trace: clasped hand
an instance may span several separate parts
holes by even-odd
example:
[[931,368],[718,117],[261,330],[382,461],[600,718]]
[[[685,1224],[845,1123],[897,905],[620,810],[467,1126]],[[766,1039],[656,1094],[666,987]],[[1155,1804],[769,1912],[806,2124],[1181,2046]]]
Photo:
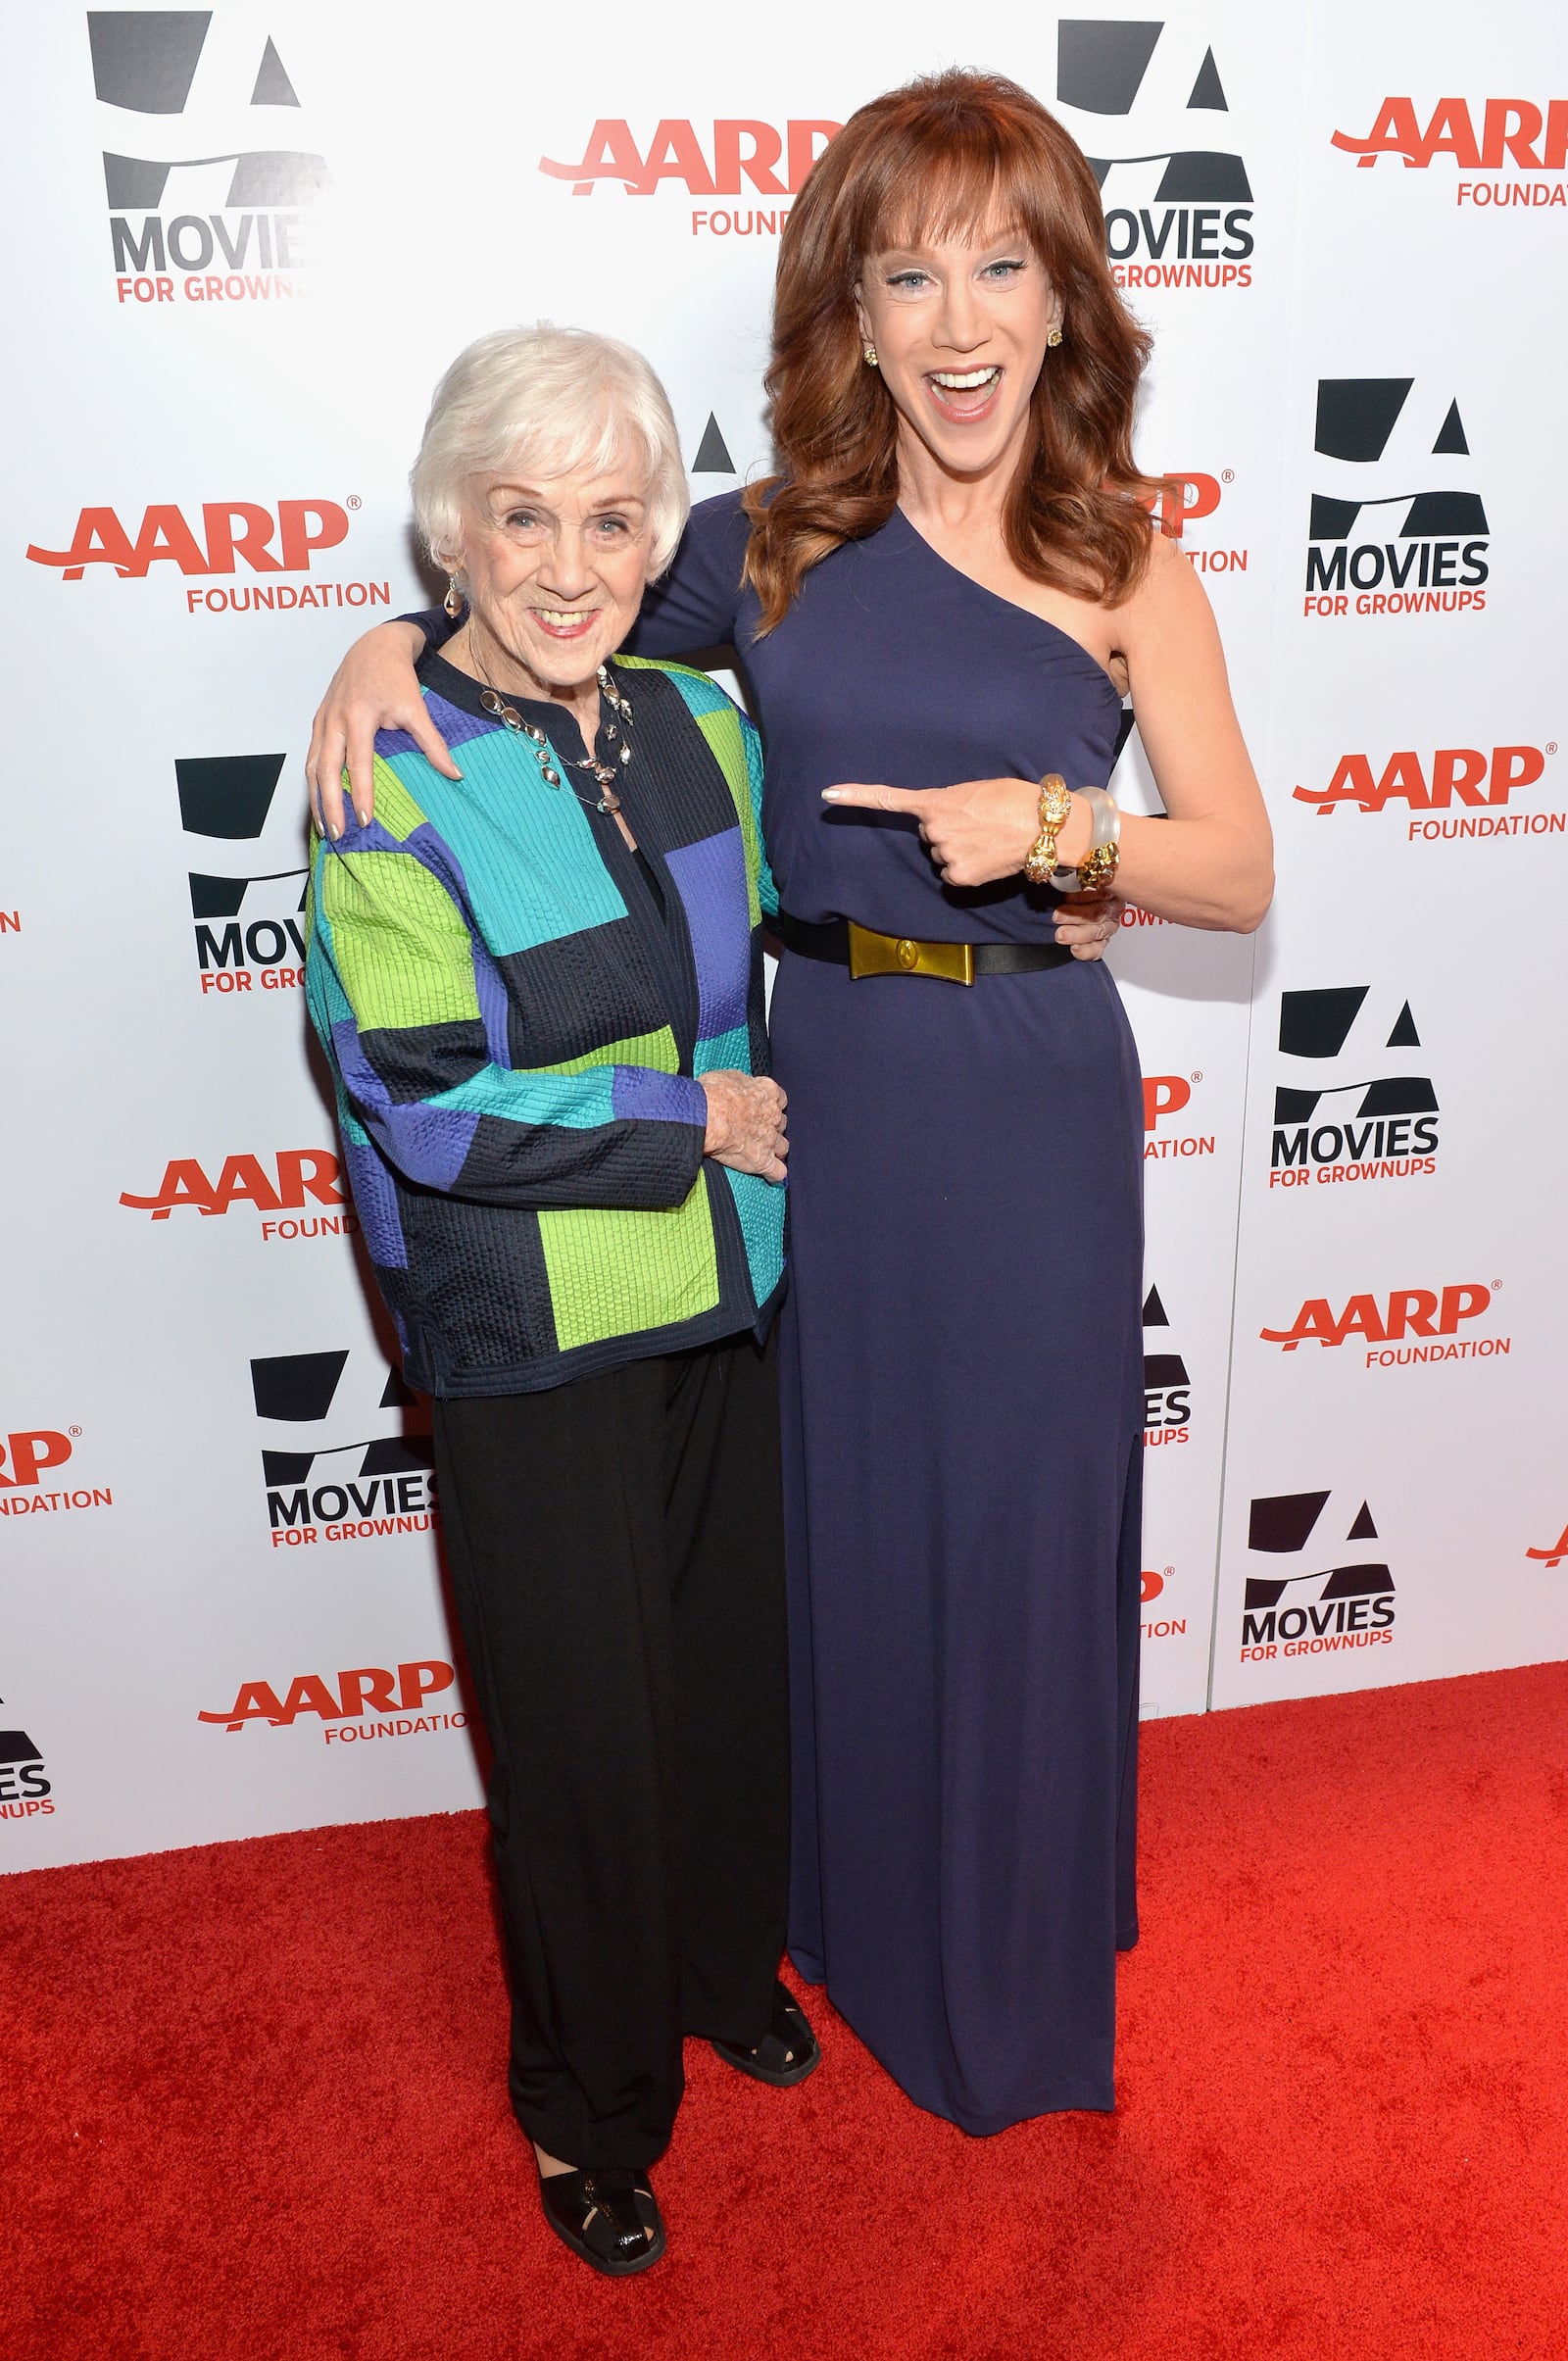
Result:
[[[908,814],[917,822],[919,836],[943,884],[955,887],[977,887],[1019,874],[1039,833],[1039,790],[1025,779],[996,778],[961,782],[930,792],[860,783],[842,784],[823,790],[823,800],[832,805]],[[1081,959],[1099,959],[1118,928],[1123,903],[1114,894],[1102,892],[1065,896],[1054,913],[1056,940]],[[1092,821],[1079,802],[1058,836],[1058,860],[1066,867],[1088,852]]]
[[768,1077],[751,1076],[734,1069],[718,1069],[700,1077],[708,1102],[708,1121],[704,1153],[721,1164],[778,1183],[785,1181],[788,1145],[785,1128],[786,1094]]

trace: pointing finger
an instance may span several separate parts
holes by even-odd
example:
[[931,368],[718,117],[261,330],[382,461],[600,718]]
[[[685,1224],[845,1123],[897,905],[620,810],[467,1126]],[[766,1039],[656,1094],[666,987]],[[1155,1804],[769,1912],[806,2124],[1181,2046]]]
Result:
[[833,786],[822,791],[822,800],[836,805],[910,813],[922,819],[935,811],[937,799],[928,793],[906,790],[884,785],[851,783]]

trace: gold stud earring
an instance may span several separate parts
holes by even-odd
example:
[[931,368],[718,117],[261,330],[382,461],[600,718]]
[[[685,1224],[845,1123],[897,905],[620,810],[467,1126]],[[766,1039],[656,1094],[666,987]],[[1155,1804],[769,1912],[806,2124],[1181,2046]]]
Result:
[[863,345],[863,359],[866,365],[874,369],[878,366],[878,358],[876,350],[873,344],[868,342]]
[[1048,331],[1046,342],[1048,347],[1054,349],[1059,347],[1063,341],[1061,328],[1059,324],[1054,324]]
[[463,610],[463,599],[458,584],[458,577],[454,574],[449,577],[449,586],[443,603],[444,611],[450,619],[456,620]]

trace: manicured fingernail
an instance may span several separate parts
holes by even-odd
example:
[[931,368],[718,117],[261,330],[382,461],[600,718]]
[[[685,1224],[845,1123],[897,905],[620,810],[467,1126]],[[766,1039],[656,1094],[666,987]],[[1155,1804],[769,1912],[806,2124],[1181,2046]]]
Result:
[[830,788],[821,791],[822,800],[832,802],[840,801],[840,794],[838,788]]
[[336,826],[331,826],[328,831],[331,839],[335,842],[339,840],[343,832],[341,828]]
[[363,827],[369,825],[369,814],[356,808],[356,814],[357,824]]

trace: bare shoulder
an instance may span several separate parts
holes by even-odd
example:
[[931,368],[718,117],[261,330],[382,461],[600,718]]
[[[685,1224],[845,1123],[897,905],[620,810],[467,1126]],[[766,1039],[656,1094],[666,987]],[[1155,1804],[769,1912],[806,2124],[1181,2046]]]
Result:
[[1197,573],[1183,551],[1180,541],[1155,528],[1151,532],[1148,566],[1130,605],[1142,602],[1158,605],[1190,597],[1194,592],[1203,605],[1207,605],[1206,594]]
[[1119,613],[1122,644],[1131,652],[1140,644],[1176,637],[1211,641],[1217,637],[1212,612],[1204,586],[1176,540],[1156,530],[1151,536],[1148,564],[1140,583]]

